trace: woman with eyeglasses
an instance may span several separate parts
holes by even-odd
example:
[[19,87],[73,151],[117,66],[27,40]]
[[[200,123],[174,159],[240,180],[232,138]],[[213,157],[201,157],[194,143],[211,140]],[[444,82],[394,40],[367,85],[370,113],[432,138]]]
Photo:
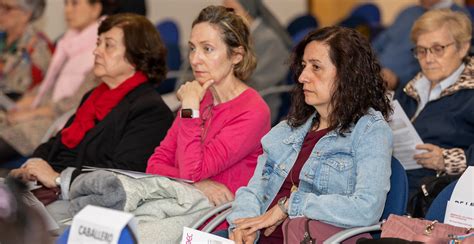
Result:
[[432,176],[438,173],[445,173],[451,175],[461,175],[468,165],[474,165],[474,82],[473,78],[474,66],[474,60],[468,56],[472,34],[472,25],[470,20],[464,13],[447,10],[433,10],[426,13],[417,20],[412,28],[411,37],[415,45],[413,52],[421,67],[421,72],[404,87],[403,91],[395,96],[412,122],[424,143],[415,148],[426,151],[413,156],[423,168],[407,171],[410,189],[412,194],[419,188],[421,179],[426,176]]
[[163,141],[148,161],[147,173],[155,174],[192,180],[195,186],[207,196],[212,204],[217,205],[233,200],[235,191],[240,187],[247,184],[256,166],[257,158],[263,151],[259,140],[270,130],[270,110],[257,91],[249,87],[245,82],[256,66],[255,56],[251,46],[249,30],[242,18],[231,10],[221,6],[210,6],[203,9],[193,23],[189,44],[189,61],[193,71],[194,79],[181,86],[177,93],[182,105],[178,115]]
[[[0,0],[0,29],[6,32],[0,39],[0,93],[7,96],[9,99],[16,100],[25,92],[43,80],[51,58],[52,52],[52,45],[48,38],[42,33],[33,27],[33,22],[40,18],[44,11],[46,3],[45,0]],[[0,108],[5,108],[5,105],[0,104]]]

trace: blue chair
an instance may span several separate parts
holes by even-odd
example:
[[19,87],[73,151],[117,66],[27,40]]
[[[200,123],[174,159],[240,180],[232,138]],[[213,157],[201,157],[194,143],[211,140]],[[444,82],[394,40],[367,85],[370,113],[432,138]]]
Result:
[[359,5],[355,8],[354,8],[350,15],[364,18],[370,26],[376,26],[380,25],[381,21],[381,16],[379,8],[375,4],[371,3],[368,3]]
[[156,27],[160,34],[162,39],[166,46],[167,50],[167,65],[169,70],[168,72],[167,79],[163,81],[158,88],[159,93],[162,94],[168,93],[174,91],[175,86],[177,78],[177,74],[181,66],[182,61],[180,49],[180,42],[179,29],[177,25],[173,20],[168,19],[160,22],[156,25]]
[[[406,208],[408,200],[408,181],[405,170],[399,161],[394,157],[392,157],[391,167],[392,173],[390,179],[390,183],[391,187],[388,193],[383,213],[380,220],[387,219],[390,214],[402,215],[406,214]],[[381,221],[380,223],[370,226],[347,229],[336,234],[326,240],[324,244],[340,243],[345,240],[362,233],[370,232],[376,238],[381,228]]]
[[4,163],[0,165],[0,168],[9,169],[13,169],[20,168],[23,164],[24,163],[28,160],[28,157],[25,157],[21,156],[11,161],[7,162]]
[[[313,15],[309,14],[305,14],[300,16],[299,16],[292,20],[286,28],[289,34],[292,38],[293,40],[296,35],[298,35],[303,36],[311,30],[318,28],[319,25],[317,20]],[[293,41],[294,44],[299,43],[294,40]]]
[[457,180],[452,182],[441,191],[436,197],[431,204],[425,216],[425,219],[430,220],[436,220],[441,223],[444,222],[445,215],[447,204],[447,203],[450,199],[453,191],[457,183]]
[[367,4],[362,4],[353,9],[353,10],[345,19],[341,21],[338,25],[350,28],[353,28],[359,31],[363,34],[367,36],[372,41],[383,29],[381,22],[381,16],[379,8],[375,4],[369,3],[365,3]]
[[[118,244],[136,244],[138,243],[137,239],[133,233],[130,229],[128,225],[126,228],[122,230],[121,234],[118,241]],[[68,239],[70,232],[70,228],[67,228],[62,235],[61,234],[57,240],[56,239],[56,244],[66,244],[68,243]]]
[[[391,189],[387,195],[387,198],[381,220],[387,219],[390,214],[402,215],[406,213],[406,209],[408,198],[408,181],[405,170],[401,164],[396,158],[392,157],[391,166],[392,174],[390,178]],[[225,221],[226,217],[231,211],[231,203],[227,203],[216,207],[207,212],[199,219],[190,225],[190,228],[194,228],[197,229],[211,217],[216,216],[216,217],[207,223],[201,230],[205,232],[211,232],[223,221]],[[375,225],[366,227],[353,228],[342,231],[329,238],[325,243],[339,243],[353,236],[366,232],[379,231],[381,226],[381,222]]]

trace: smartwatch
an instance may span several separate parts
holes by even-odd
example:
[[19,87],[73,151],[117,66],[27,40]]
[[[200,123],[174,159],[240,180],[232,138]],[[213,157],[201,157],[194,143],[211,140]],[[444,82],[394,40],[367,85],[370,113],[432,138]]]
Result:
[[183,118],[199,118],[199,110],[193,109],[181,109],[180,113],[180,117]]
[[62,185],[61,184],[61,180],[60,176],[59,176],[55,178],[55,184],[58,186]]

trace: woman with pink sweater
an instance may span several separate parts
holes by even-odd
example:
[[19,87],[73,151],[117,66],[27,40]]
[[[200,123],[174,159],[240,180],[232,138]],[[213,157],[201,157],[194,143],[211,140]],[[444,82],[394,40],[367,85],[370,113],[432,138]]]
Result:
[[253,174],[258,156],[263,152],[259,140],[270,130],[270,110],[258,93],[243,82],[250,76],[256,65],[255,57],[251,47],[249,30],[241,18],[232,11],[220,6],[211,6],[204,8],[194,21],[189,44],[189,58],[195,80],[183,84],[176,93],[182,105],[178,115],[169,131],[148,162],[147,173],[192,180],[195,186],[205,194],[215,206],[233,200],[235,191],[240,187],[246,185]]

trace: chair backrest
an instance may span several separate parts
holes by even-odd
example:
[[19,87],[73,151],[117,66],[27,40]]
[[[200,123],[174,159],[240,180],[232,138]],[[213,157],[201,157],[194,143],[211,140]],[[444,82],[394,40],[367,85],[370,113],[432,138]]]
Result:
[[353,10],[346,18],[341,21],[338,25],[350,28],[354,28],[371,40],[372,40],[383,30],[383,26],[381,23],[380,11],[378,7],[374,4],[370,3],[365,3],[367,4],[362,4],[353,9]]
[[309,14],[306,14],[299,16],[292,20],[287,27],[287,30],[291,37],[292,37],[301,31],[307,29],[316,29],[319,25],[317,20],[313,15]]
[[444,222],[445,213],[446,211],[447,203],[450,199],[453,191],[457,183],[457,180],[452,182],[441,191],[436,197],[431,204],[425,216],[425,219],[430,220],[436,220],[439,222]]
[[290,94],[293,89],[293,85],[277,85],[279,86],[275,86],[264,89],[260,91],[259,92],[262,97],[266,102],[270,97],[270,99],[276,95],[280,96],[281,103],[279,104],[279,108],[276,108],[274,112],[272,109],[272,113],[277,112],[278,113],[275,119],[275,121],[272,121],[272,126],[273,126],[280,122],[288,113],[290,106]]
[[391,185],[389,193],[388,193],[383,213],[381,219],[387,219],[390,214],[402,215],[406,214],[406,208],[408,200],[408,183],[407,176],[405,170],[399,161],[394,157],[392,157],[391,166],[392,174],[390,178],[390,183]]
[[162,39],[166,44],[173,43],[179,43],[180,39],[179,33],[179,29],[177,25],[174,20],[168,19],[164,19],[166,20],[161,21],[156,24],[156,27],[160,34]]
[[[168,68],[171,72],[179,70],[181,66],[182,60],[180,49],[180,38],[178,25],[174,21],[170,19],[166,19],[156,24],[156,27],[160,34],[162,39],[166,46],[167,50],[167,58],[166,62]],[[168,75],[168,78],[161,83],[158,89],[158,91],[162,94],[168,93],[173,91],[175,86],[176,81],[176,77],[172,77]]]
[[375,4],[371,3],[366,3],[364,4],[358,5],[357,7],[353,9],[352,13],[350,15],[364,18],[371,26],[376,26],[380,25],[381,20],[381,16],[379,8]]

